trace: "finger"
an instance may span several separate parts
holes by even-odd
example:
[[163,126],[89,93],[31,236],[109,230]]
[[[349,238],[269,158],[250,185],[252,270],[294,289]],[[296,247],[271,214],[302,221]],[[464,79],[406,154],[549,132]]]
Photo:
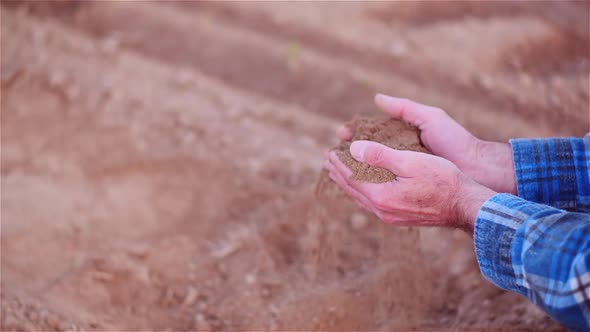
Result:
[[409,177],[416,173],[416,168],[420,167],[421,164],[428,155],[426,154],[412,151],[398,150],[390,148],[382,144],[370,141],[354,141],[350,147],[350,152],[354,159],[360,162],[365,162],[373,166],[384,168],[401,177]]
[[417,226],[423,226],[417,221],[411,221],[401,217],[391,216],[393,217],[385,217],[381,219],[384,223],[397,226],[404,226],[408,227]]
[[[358,190],[353,185],[358,184],[355,180],[350,182],[346,180],[336,166],[329,161],[326,161],[326,168],[329,172],[330,178],[334,181],[349,195],[355,200],[355,202],[363,208],[373,213],[384,222],[401,226],[412,226],[417,225],[417,222],[413,221],[413,217],[402,213],[397,213],[395,214],[377,209],[369,197],[368,197],[360,190],[367,190],[366,188]],[[376,184],[365,184],[368,186],[380,187]],[[373,187],[371,192],[375,191]]]
[[403,211],[397,211],[394,213],[388,212],[384,212],[381,217],[381,220],[386,223],[391,224],[402,226],[416,226],[418,223],[414,215],[402,212]]
[[338,138],[343,141],[349,141],[351,140],[353,136],[353,132],[352,129],[345,125],[344,125],[339,128],[338,127],[337,134]]
[[[330,177],[343,189],[348,192],[353,192],[358,193],[358,191],[350,185],[349,180],[350,175],[346,171],[346,170],[350,171],[345,166],[343,167],[347,169],[342,169],[341,163],[335,164],[331,159],[326,162],[327,163],[326,168],[329,172]],[[371,202],[367,198],[363,196],[360,200],[365,201],[367,203]],[[357,197],[356,193],[354,196]]]
[[335,182],[348,194],[362,207],[370,211],[373,211],[373,209],[369,199],[349,185],[349,184],[346,180],[342,175],[330,161],[326,161],[325,168],[328,170],[330,178]]
[[375,214],[383,222],[397,226],[426,226],[439,225],[435,222],[426,220],[417,220],[414,215],[405,213],[398,211],[394,213],[380,210],[374,205],[373,200],[369,197],[380,197],[384,194],[379,190],[389,184],[376,184],[364,183],[348,180],[344,177],[346,173],[347,168],[343,165],[346,169],[344,171],[339,165],[339,163],[334,163],[329,160],[325,162],[325,168],[328,170],[330,178],[340,186],[348,195],[352,197],[359,206]]
[[[323,168],[328,171],[330,171],[331,167],[332,167],[331,164],[328,159],[327,159],[324,161]],[[326,155],[326,159],[327,158],[328,158],[328,155]]]
[[357,204],[361,207],[371,212],[375,211],[374,210],[370,202],[370,200],[350,186],[342,177],[339,172],[333,171],[329,173],[330,178],[340,186],[348,195],[352,197]]
[[328,155],[328,160],[336,170],[337,170],[344,176],[342,177],[348,178],[352,175],[352,171],[345,165],[342,162],[338,156],[335,151],[330,151]]
[[336,182],[346,193],[352,197],[359,206],[373,213],[381,220],[386,223],[402,226],[415,226],[419,222],[413,221],[413,217],[400,213],[393,214],[388,212],[377,209],[370,200],[363,193],[358,191],[348,184],[348,182],[344,179],[340,173],[334,170],[334,165],[329,165],[331,171],[329,173],[330,178]]
[[383,194],[386,189],[392,189],[385,187],[392,183],[373,183],[358,181],[352,179],[352,172],[347,166],[342,163],[337,155],[332,151],[329,156],[329,160],[335,172],[338,172],[347,184],[349,186],[360,193],[364,196],[371,202],[371,206],[376,206],[372,202],[378,200]]
[[385,223],[397,226],[440,226],[440,223],[436,222],[427,221],[419,220],[414,217],[410,216],[402,216],[390,214],[380,219]]
[[419,128],[430,119],[436,116],[443,111],[437,108],[421,104],[408,99],[392,97],[382,94],[377,94],[374,99],[376,105],[383,111],[396,119],[401,119],[414,125]]

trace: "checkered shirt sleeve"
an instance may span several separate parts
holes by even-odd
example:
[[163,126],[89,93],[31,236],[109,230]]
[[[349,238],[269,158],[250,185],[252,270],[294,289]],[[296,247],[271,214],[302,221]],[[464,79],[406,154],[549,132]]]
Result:
[[511,139],[510,143],[512,147],[517,184],[517,190],[518,196],[530,201],[544,204],[569,211],[590,212],[590,133],[583,138],[522,139]]
[[[590,184],[589,180],[590,135],[582,139],[512,140],[518,191],[519,197],[508,194],[497,194],[484,203],[480,209],[475,223],[474,242],[479,266],[484,277],[501,288],[518,293],[526,297],[565,327],[573,331],[590,331],[590,214],[584,213],[588,211]],[[579,211],[569,213],[566,209]]]

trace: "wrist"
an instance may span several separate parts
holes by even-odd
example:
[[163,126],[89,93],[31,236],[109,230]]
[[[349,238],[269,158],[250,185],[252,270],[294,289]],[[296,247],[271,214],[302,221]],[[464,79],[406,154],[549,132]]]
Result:
[[474,152],[464,172],[477,182],[497,192],[516,194],[516,182],[512,149],[508,143],[493,142],[476,139]]
[[474,181],[465,177],[460,186],[455,202],[455,213],[457,226],[471,235],[473,234],[474,226],[479,210],[486,201],[496,194],[496,192]]

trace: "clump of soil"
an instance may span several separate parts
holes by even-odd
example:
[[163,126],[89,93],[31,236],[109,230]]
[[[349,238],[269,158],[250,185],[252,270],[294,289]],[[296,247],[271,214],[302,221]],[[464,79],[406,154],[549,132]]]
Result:
[[[409,150],[421,152],[430,153],[422,144],[420,140],[420,133],[419,129],[412,125],[402,121],[394,119],[389,119],[363,118],[357,117],[345,125],[353,131],[352,141],[361,140],[367,140],[380,143],[395,149],[404,150]],[[363,162],[356,161],[351,155],[349,149],[352,142],[343,142],[334,149],[340,160],[348,167],[352,170],[352,178],[355,180],[374,183],[382,183],[392,181],[396,179],[396,175],[386,169],[375,167]]]

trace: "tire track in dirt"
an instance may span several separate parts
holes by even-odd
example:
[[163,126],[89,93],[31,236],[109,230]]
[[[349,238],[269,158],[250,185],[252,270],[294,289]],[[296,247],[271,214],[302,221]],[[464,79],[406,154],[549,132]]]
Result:
[[[204,160],[214,167],[230,167],[237,171],[242,170],[248,174],[245,187],[256,187],[257,180],[269,187],[282,185],[290,189],[306,187],[315,180],[315,168],[312,177],[296,182],[280,179],[286,175],[300,175],[311,170],[321,159],[321,148],[314,140],[332,129],[326,121],[283,105],[259,106],[261,112],[252,118],[272,118],[271,113],[279,109],[286,115],[284,127],[268,127],[251,120],[246,122],[236,121],[227,123],[225,117],[211,116],[206,112],[185,112],[193,115],[178,114],[179,110],[190,110],[192,105],[205,104],[204,100],[226,92],[233,96],[225,98],[224,105],[232,109],[234,104],[253,104],[258,103],[246,96],[235,97],[235,91],[200,80],[200,92],[183,103],[174,105],[178,110],[166,111],[170,104],[164,99],[145,107],[142,117],[135,116],[126,101],[140,95],[142,88],[121,89],[125,98],[112,101],[108,111],[66,114],[59,102],[46,104],[44,108],[25,101],[31,86],[38,86],[38,90],[33,90],[40,100],[52,100],[52,90],[41,84],[52,71],[43,65],[33,65],[15,87],[10,98],[3,98],[3,109],[18,109],[18,105],[27,105],[36,111],[24,115],[32,119],[44,119],[44,121],[24,121],[23,113],[10,112],[3,123],[3,142],[24,145],[37,145],[37,150],[31,150],[30,155],[40,156],[55,153],[65,158],[75,157],[85,176],[93,178],[125,176],[136,173],[152,173],[156,175],[167,168],[180,173],[194,169],[201,169],[200,164]],[[78,86],[81,90],[80,94],[91,100],[103,92],[95,90],[97,76],[118,83],[121,77],[112,76],[112,72],[92,73],[95,58],[84,58],[83,52],[75,48],[78,36],[69,35],[69,30],[46,28],[53,33],[67,36],[71,42],[56,41],[51,47],[69,49],[71,54],[60,57],[53,54],[46,60],[52,62],[70,82],[64,85]],[[168,82],[169,68],[153,69],[153,63],[137,65],[143,61],[132,59],[119,59],[119,70],[151,71],[151,77],[155,82],[146,90],[156,91],[161,82]],[[184,125],[189,127],[202,137],[201,144],[192,145],[190,141],[180,144],[172,137],[159,136],[161,130],[182,134]],[[140,132],[145,145],[151,146],[151,158],[145,159],[143,152],[134,145],[135,135],[128,135],[135,130],[121,125],[131,123],[125,121],[132,121],[135,128],[145,126]],[[311,137],[303,142],[294,138],[290,130],[301,130],[304,123],[313,123]],[[14,140],[20,133],[27,137],[41,137],[48,140],[40,144]],[[3,169],[6,161],[12,166],[4,169],[8,172],[27,163],[21,160],[6,158],[3,162]],[[220,135],[208,135],[201,126],[207,124],[219,130],[219,125],[228,126],[221,131],[211,133]],[[83,58],[91,74],[76,73],[76,66]],[[250,139],[248,132],[275,138],[272,142]],[[166,87],[172,90],[163,94],[177,96],[170,99],[183,99],[183,92],[173,87]],[[250,156],[261,158],[256,165],[243,160]],[[158,144],[166,143],[162,147],[166,153],[158,154]],[[66,108],[83,108],[80,101]],[[112,120],[119,114],[125,112],[127,118]],[[294,159],[295,155],[304,156],[302,163]],[[25,58],[34,50],[17,54]],[[127,150],[124,156],[114,153],[120,150]],[[74,157],[62,150],[69,152],[78,151]],[[207,154],[210,149],[217,150],[216,154]],[[186,157],[168,158],[174,154]],[[279,163],[265,165],[269,160]],[[247,121],[249,114],[241,114]],[[86,128],[79,128],[82,123],[87,124]],[[293,167],[283,167],[281,162]],[[112,149],[115,142],[118,150]],[[234,150],[226,149],[229,144]],[[4,57],[5,61],[15,60]],[[228,111],[222,108],[221,113]],[[117,90],[117,84],[112,89]]]
[[[65,90],[73,90],[78,99],[61,101],[64,112],[60,112],[60,116],[68,120],[77,121],[71,131],[76,132],[76,126],[86,121],[97,122],[109,128],[132,132],[134,128],[125,127],[126,121],[139,120],[138,124],[152,125],[154,130],[175,130],[175,134],[186,132],[193,135],[186,137],[188,143],[194,135],[202,135],[215,147],[247,144],[254,145],[263,143],[260,139],[242,140],[240,135],[256,132],[260,129],[276,133],[269,135],[287,144],[269,141],[263,154],[274,159],[293,159],[292,153],[282,150],[296,149],[321,151],[321,147],[336,142],[331,131],[336,128],[331,119],[307,112],[295,106],[266,99],[233,88],[204,76],[198,72],[186,67],[177,68],[150,58],[145,59],[139,54],[115,56],[102,54],[101,43],[79,43],[86,46],[76,48],[72,42],[56,41],[58,47],[73,52],[72,62],[78,64],[85,59],[98,66],[103,64],[112,69],[93,76],[75,74],[75,65],[56,57],[52,68],[43,68],[44,63],[35,63],[17,85],[33,85],[52,94],[56,91],[59,96]],[[135,82],[152,77],[151,84],[135,84],[122,90],[114,88],[128,76],[119,74],[118,70],[132,75],[136,69]],[[225,137],[215,137],[215,130],[232,131],[223,126],[235,127],[240,129]],[[200,97],[204,102],[203,110],[194,108]],[[62,77],[53,86],[45,84],[54,77]],[[175,96],[165,99],[155,97],[159,92]],[[80,108],[90,108],[88,114],[72,111]],[[56,128],[62,131],[56,141],[63,141],[63,129]],[[32,52],[21,52],[18,56],[30,56]],[[314,152],[308,151],[303,154],[309,157],[314,156]],[[68,34],[72,32],[65,27],[58,27]],[[28,126],[38,125],[33,121],[27,121]],[[20,116],[28,116],[24,113],[14,117],[16,122]],[[79,40],[81,36],[76,34],[70,37]],[[139,114],[143,107],[148,113]],[[47,61],[46,56],[39,56],[43,61]],[[107,101],[95,102],[101,97]],[[20,64],[13,61],[15,65],[24,66],[24,62]],[[144,72],[151,72],[151,76],[145,76]],[[126,112],[117,112],[118,107]],[[48,112],[44,117],[52,117]],[[205,147],[196,146],[204,151]],[[9,120],[13,114],[7,114]]]
[[[310,111],[331,116],[342,121],[358,114],[373,114],[372,96],[375,83],[404,95],[413,95],[424,89],[411,80],[394,78],[380,71],[349,69],[343,69],[358,65],[317,54],[306,58],[304,54],[297,69],[293,70],[289,63],[289,43],[281,42],[247,30],[240,30],[223,21],[211,20],[209,15],[186,15],[169,6],[144,3],[132,6],[119,3],[88,3],[75,15],[62,15],[61,20],[78,30],[99,38],[115,34],[120,41],[123,48],[130,49],[165,62],[195,67],[209,75],[254,92],[259,95],[298,104]],[[546,135],[557,132],[565,132],[564,128],[549,123],[544,121],[539,125],[520,115],[503,112],[498,113],[499,107],[484,105],[474,98],[449,98],[448,93],[433,86],[423,98],[437,100],[436,105],[447,106],[451,113],[481,136],[491,139],[505,139],[489,123],[501,123],[506,129],[505,135],[513,136],[530,135]],[[422,77],[423,84],[429,85],[430,78]],[[514,101],[503,99],[503,103],[513,105]],[[472,109],[478,109],[478,117],[473,116]],[[132,23],[125,18],[129,16],[135,17]],[[488,94],[482,90],[481,95]]]
[[[572,131],[576,134],[581,135],[588,131],[588,126],[585,122],[586,118],[582,111],[574,114],[566,109],[560,109],[560,104],[549,107],[544,104],[538,104],[533,100],[522,101],[516,96],[489,90],[478,84],[466,84],[433,67],[417,58],[404,60],[403,65],[391,55],[364,48],[360,49],[340,41],[317,29],[308,29],[302,24],[282,24],[261,13],[243,12],[227,4],[214,2],[174,2],[179,6],[201,12],[207,12],[213,16],[222,18],[229,22],[263,34],[286,40],[296,40],[325,54],[337,58],[344,58],[353,63],[397,75],[417,84],[426,89],[438,90],[454,99],[468,99],[489,109],[519,117],[523,115],[532,123],[547,122]],[[457,19],[464,6],[472,8],[477,17],[508,16],[517,16],[525,13],[533,15],[548,15],[562,31],[561,40],[566,40],[571,36],[588,41],[588,32],[581,33],[590,23],[588,15],[581,14],[570,6],[561,6],[557,3],[552,7],[543,7],[537,9],[524,5],[489,3],[478,4],[460,3],[455,2],[449,3],[415,3],[401,4],[401,13],[396,12],[399,4],[391,5],[391,12],[385,11],[383,20],[401,17],[403,22],[405,11],[408,23],[419,24],[431,19],[438,20]],[[563,19],[574,16],[577,23],[574,28],[564,24]],[[580,52],[572,54],[568,54],[562,62],[572,58],[579,58]],[[575,47],[583,52],[589,48],[586,42],[586,46]],[[432,12],[421,9],[434,6]],[[590,59],[590,53],[586,51],[586,56]],[[528,58],[524,57],[522,62],[526,63]],[[428,72],[427,76],[422,74]]]
[[[563,31],[559,31],[559,33],[535,40],[531,40],[527,43],[516,45],[508,49],[500,59],[500,66],[509,71],[522,71],[533,74],[536,78],[543,78],[552,76],[556,76],[560,74],[564,76],[582,75],[585,73],[590,77],[590,35],[584,35]],[[588,29],[590,32],[590,25]]]
[[515,71],[525,71],[539,76],[558,73],[579,72],[590,72],[590,2],[584,1],[544,1],[542,5],[530,2],[498,1],[477,2],[463,1],[450,1],[445,0],[433,2],[416,1],[400,3],[383,7],[378,10],[370,11],[369,15],[376,18],[386,24],[406,25],[412,28],[443,23],[447,23],[468,18],[489,19],[501,17],[514,18],[530,16],[546,22],[555,29],[555,34],[546,36],[543,40],[533,40],[528,48],[524,48],[520,45],[503,50],[500,61],[507,61],[507,69]]
[[[67,24],[94,37],[103,38],[114,32],[120,37],[122,46],[170,64],[178,64],[197,68],[204,73],[252,91],[262,96],[300,105],[309,110],[338,117],[344,119],[374,107],[371,98],[373,92],[365,83],[353,80],[345,74],[319,68],[306,68],[296,71],[291,68],[289,63],[289,51],[287,47],[280,50],[250,44],[257,42],[247,32],[234,35],[216,22],[208,21],[201,16],[186,16],[166,5],[119,6],[108,4],[89,4],[80,9],[80,19],[67,15],[62,17]],[[128,15],[134,15],[135,19],[132,23],[124,18]],[[317,98],[319,90],[324,98]],[[338,111],[332,111],[338,105]]]
[[[48,208],[48,214],[66,224],[43,223],[43,218],[32,220],[68,238],[62,242],[52,241],[55,245],[82,243],[94,248],[85,254],[91,257],[100,256],[112,249],[116,257],[118,242],[136,243],[137,237],[172,236],[170,228],[177,234],[194,235],[193,241],[203,242],[207,236],[218,232],[213,229],[248,212],[266,208],[265,202],[275,196],[277,190],[293,189],[309,186],[308,182],[282,184],[275,178],[285,173],[296,175],[309,167],[307,160],[321,160],[321,150],[315,142],[300,143],[291,130],[300,130],[305,123],[312,122],[310,136],[319,131],[318,141],[330,126],[328,122],[310,114],[294,118],[300,111],[286,105],[261,105],[258,117],[267,118],[272,111],[283,110],[286,122],[276,127],[253,121],[226,121],[227,109],[242,104],[257,105],[260,101],[209,81],[199,80],[199,89],[186,98],[186,91],[173,85],[175,71],[156,62],[146,61],[133,55],[128,59],[123,55],[114,63],[93,52],[84,38],[58,25],[4,12],[2,16],[3,44],[2,64],[27,65],[25,71],[2,99],[3,126],[3,191],[22,194],[13,200],[8,211],[3,203],[3,226],[22,225],[25,218],[9,211],[48,200],[46,191],[34,192],[46,185],[51,193],[60,193],[66,201],[64,210]],[[46,299],[61,309],[64,293],[82,307],[88,304],[76,288],[84,289],[92,300],[107,307],[109,299],[136,301],[133,286],[124,296],[125,284],[145,277],[144,269],[122,266],[115,261],[114,274],[100,270],[97,278],[92,266],[84,274],[65,272],[38,289],[50,291]],[[24,232],[27,243],[32,248],[27,261],[22,261],[23,240],[18,249],[3,241],[3,253],[7,253],[13,262],[22,265],[49,256],[66,263],[70,260],[47,248],[33,233]],[[291,147],[290,155],[306,156],[303,163],[285,161],[293,168],[269,165],[270,175],[259,174],[242,161],[249,156],[264,157],[268,160],[283,160],[283,147]],[[208,125],[220,130],[203,137],[200,145],[191,140],[181,144],[169,140],[184,131],[179,125],[188,126]],[[17,283],[26,290],[31,277],[9,264],[3,281],[8,289]],[[110,89],[119,93],[109,98],[108,107],[95,109],[89,104],[104,92],[96,88],[102,78],[111,82]],[[95,277],[107,284],[114,279],[121,294],[100,294],[94,298],[88,280]],[[163,94],[177,101],[173,112],[166,97],[129,107],[129,99],[140,97],[145,90]],[[59,161],[52,172],[46,164],[23,171],[22,166],[48,155]],[[62,100],[53,91],[76,86],[79,90],[78,98]],[[13,153],[11,167],[5,168],[5,148],[7,144],[31,153]],[[132,132],[143,127],[138,138],[147,140],[148,151],[136,148]],[[141,73],[134,77],[148,85],[125,84],[126,71]],[[46,79],[59,71],[58,87],[47,87]],[[40,45],[29,39],[41,32],[46,38]],[[84,218],[74,218],[76,206],[84,206]],[[214,97],[223,93],[229,94],[220,107]],[[68,163],[83,169],[81,174],[71,171]],[[255,135],[274,138],[270,141],[257,141]],[[234,144],[220,146],[219,141],[230,139]],[[6,172],[14,174],[6,188]],[[38,203],[34,211],[47,211]],[[121,203],[112,205],[111,194]],[[67,252],[80,253],[86,249],[79,248]],[[78,182],[73,191],[68,181]],[[114,309],[128,310],[128,306],[122,305]],[[174,154],[177,159],[160,159]],[[180,157],[189,155],[200,162]],[[75,201],[63,193],[75,194]],[[114,67],[114,71],[104,70],[104,66]],[[209,212],[218,210],[219,214],[214,217]],[[241,114],[239,118],[249,119],[248,114]],[[13,34],[4,39],[7,29]],[[206,111],[222,108],[218,113]],[[200,198],[199,191],[208,193]],[[127,318],[136,316],[125,312]]]
[[488,19],[498,17],[512,17],[529,16],[542,18],[564,30],[581,35],[588,35],[590,31],[587,30],[589,22],[588,17],[589,4],[585,1],[559,1],[552,0],[544,1],[542,5],[530,2],[514,1],[496,1],[478,2],[443,0],[434,2],[422,1],[404,2],[392,5],[385,6],[377,10],[368,12],[370,15],[387,24],[394,22],[398,24],[413,26],[419,26],[437,24],[443,22],[460,20],[467,17]]

